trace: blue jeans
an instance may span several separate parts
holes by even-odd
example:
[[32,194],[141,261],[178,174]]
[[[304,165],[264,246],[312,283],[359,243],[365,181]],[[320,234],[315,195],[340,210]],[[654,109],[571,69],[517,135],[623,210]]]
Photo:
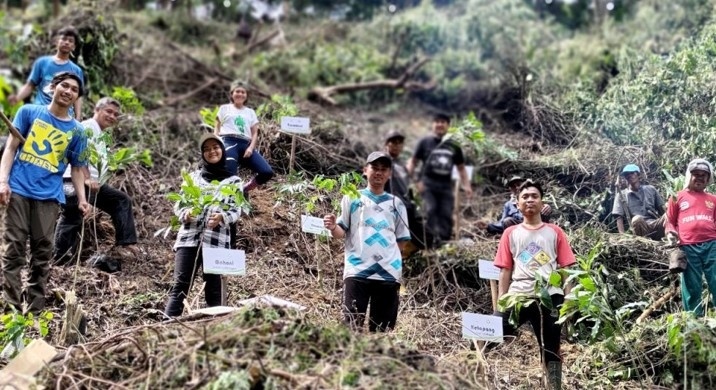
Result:
[[266,183],[273,177],[274,173],[271,167],[258,151],[254,151],[249,158],[244,158],[243,156],[250,143],[248,139],[230,136],[222,136],[221,137],[224,143],[226,151],[226,167],[228,171],[236,173],[240,166],[248,168],[256,174],[256,182],[260,185]]

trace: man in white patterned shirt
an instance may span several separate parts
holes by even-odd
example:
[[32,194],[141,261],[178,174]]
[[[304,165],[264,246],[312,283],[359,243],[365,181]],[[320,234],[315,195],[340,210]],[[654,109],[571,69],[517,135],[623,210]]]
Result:
[[364,169],[364,173],[368,181],[368,187],[360,191],[360,197],[354,200],[345,195],[341,202],[341,213],[339,218],[330,213],[324,217],[324,225],[334,238],[345,238],[344,293],[343,313],[345,323],[355,330],[362,330],[368,306],[370,302],[369,327],[370,332],[387,331],[394,328],[397,318],[399,299],[399,291],[402,273],[402,260],[401,251],[410,240],[406,207],[400,199],[384,191],[385,183],[390,179],[392,160],[389,155],[383,152],[373,152],[368,157]]

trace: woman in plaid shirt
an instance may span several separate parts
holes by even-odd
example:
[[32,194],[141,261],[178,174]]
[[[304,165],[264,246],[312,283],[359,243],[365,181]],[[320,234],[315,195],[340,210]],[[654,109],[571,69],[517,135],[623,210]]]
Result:
[[[236,199],[223,197],[219,190],[224,185],[236,185],[240,192],[242,183],[239,178],[225,168],[226,154],[224,144],[218,136],[208,133],[203,135],[199,143],[202,158],[199,169],[190,174],[195,185],[200,187],[203,193],[214,194],[215,199],[220,199],[223,204],[209,206],[197,215],[192,215],[191,207],[185,207],[178,201],[173,210],[182,223],[174,246],[175,258],[174,283],[170,292],[165,314],[170,317],[180,316],[184,308],[184,301],[199,266],[203,261],[201,247],[231,248],[230,225],[238,221],[241,211]],[[221,305],[221,277],[217,274],[203,274],[205,285],[205,298],[208,307]]]

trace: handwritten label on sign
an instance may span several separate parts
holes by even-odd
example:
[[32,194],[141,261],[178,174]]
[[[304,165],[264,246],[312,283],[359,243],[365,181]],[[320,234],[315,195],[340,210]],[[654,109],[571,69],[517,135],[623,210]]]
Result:
[[239,250],[220,248],[212,248],[204,246],[202,250],[203,258],[203,272],[210,274],[233,275],[245,275],[246,271],[245,266],[245,253],[243,250]]
[[288,133],[299,134],[311,134],[310,125],[310,119],[305,117],[281,117],[281,130]]
[[499,280],[500,269],[494,265],[493,261],[480,259],[478,262],[478,269],[480,278],[484,279],[495,280]]
[[503,335],[502,318],[497,316],[477,314],[474,313],[462,312],[462,337],[468,339],[481,340],[493,342],[503,342]]
[[321,234],[330,235],[330,232],[324,227],[324,223],[322,218],[314,217],[313,216],[301,215],[302,231],[308,233],[314,234],[321,235]]
[[[465,168],[467,174],[468,180],[471,180],[473,176],[474,166],[470,166],[466,165]],[[458,180],[460,179],[459,172],[456,166],[453,166],[451,177],[452,177],[452,180]]]

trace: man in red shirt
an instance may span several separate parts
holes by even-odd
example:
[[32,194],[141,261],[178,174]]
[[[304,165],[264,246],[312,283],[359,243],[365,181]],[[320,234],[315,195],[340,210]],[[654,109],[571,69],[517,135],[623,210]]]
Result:
[[678,239],[681,250],[686,254],[687,264],[681,280],[682,299],[685,310],[694,312],[698,316],[704,316],[705,308],[701,298],[703,289],[703,277],[705,276],[712,299],[716,299],[716,195],[705,192],[706,186],[713,181],[713,166],[705,159],[694,159],[688,165],[686,173],[686,188],[678,193],[675,200],[672,196],[668,203],[666,232],[668,236]]
[[[557,225],[542,222],[541,216],[543,191],[540,185],[528,180],[521,185],[518,192],[517,205],[524,218],[522,223],[508,227],[502,235],[494,263],[496,267],[501,268],[498,287],[498,299],[507,293],[524,295],[528,297],[536,297],[536,279],[539,273],[543,280],[549,280],[552,272],[575,264],[576,260],[565,234]],[[561,389],[561,370],[562,366],[560,352],[561,324],[556,323],[558,315],[554,316],[551,309],[543,305],[532,304],[519,310],[518,327],[527,321],[531,324],[540,348],[542,362],[547,367],[549,388],[555,390]],[[569,288],[550,286],[548,290],[552,300],[552,306],[556,308],[563,303],[565,295],[569,293]],[[503,319],[503,334],[512,335],[516,330],[508,321],[509,313],[498,313]]]

